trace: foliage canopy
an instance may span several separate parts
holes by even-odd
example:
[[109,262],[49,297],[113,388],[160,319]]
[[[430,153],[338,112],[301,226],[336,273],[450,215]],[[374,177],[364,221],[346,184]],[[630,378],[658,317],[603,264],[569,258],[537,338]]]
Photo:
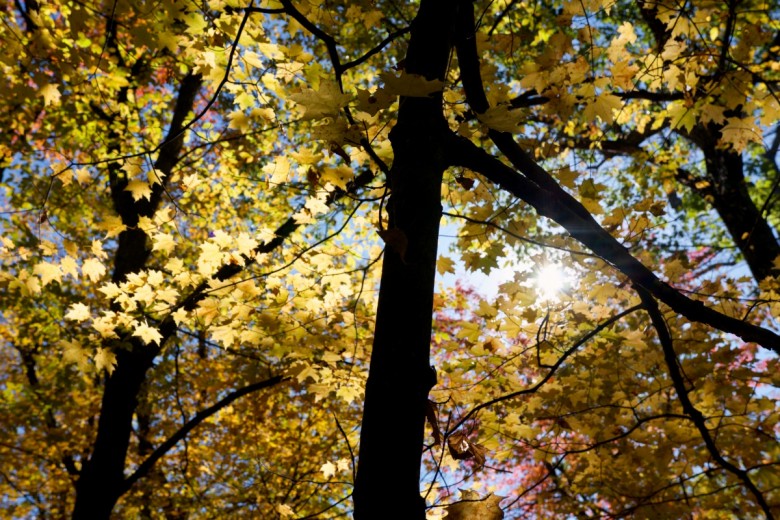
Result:
[[[636,517],[641,518],[773,518],[780,513],[779,394],[780,202],[780,7],[765,0],[398,1],[394,0],[159,0],[17,0],[2,7],[1,163],[0,508],[9,517],[268,518],[381,518],[391,510],[400,518]],[[557,271],[564,282],[539,277]]]

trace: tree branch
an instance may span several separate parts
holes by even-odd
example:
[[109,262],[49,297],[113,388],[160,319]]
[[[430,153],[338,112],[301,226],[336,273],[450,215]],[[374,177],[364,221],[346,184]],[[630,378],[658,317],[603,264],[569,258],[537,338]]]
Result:
[[561,356],[550,368],[547,374],[533,386],[504,395],[478,405],[473,408],[450,428],[444,435],[445,438],[449,437],[469,419],[482,409],[486,408],[498,403],[512,399],[519,396],[534,393],[553,377],[558,368],[581,346],[602,331],[626,316],[642,308],[642,305],[636,305],[616,315],[609,318],[590,331],[579,339],[561,355]]
[[[780,336],[769,330],[731,317],[704,306],[703,302],[692,300],[658,278],[652,271],[631,255],[629,251],[596,222],[580,203],[567,194],[564,198],[558,190],[563,191],[559,186],[554,194],[542,188],[475,145],[467,139],[452,135],[449,153],[454,165],[466,167],[483,175],[504,189],[528,203],[540,214],[558,223],[574,237],[629,278],[634,283],[646,289],[653,295],[689,320],[706,324],[718,330],[734,334],[749,342],[755,342],[768,349],[780,354]],[[549,175],[529,157],[529,166]]]
[[706,420],[701,412],[694,406],[689,397],[683,376],[679,366],[670,332],[654,298],[644,289],[640,287],[635,288],[642,301],[642,307],[648,312],[659,339],[663,352],[665,361],[677,395],[684,411],[690,418],[698,430],[710,454],[719,466],[736,476],[753,495],[768,520],[772,520],[775,518],[763,494],[749,477],[748,472],[727,461],[720,452],[706,424]]
[[[511,134],[492,130],[488,134],[521,175],[465,138],[451,134],[449,150],[453,165],[463,166],[478,172],[535,208],[539,214],[551,219],[563,227],[574,237],[653,295],[690,320],[707,324],[719,330],[737,335],[746,341],[753,341],[780,354],[780,336],[769,330],[730,317],[706,307],[702,302],[691,300],[663,281],[629,253],[627,249],[608,233],[575,198],[558,185],[554,178],[517,144]],[[456,44],[463,84],[469,105],[478,113],[483,113],[489,106],[480,75],[474,28],[473,8],[468,0],[460,0],[466,4],[460,11]]]
[[211,406],[200,411],[153,451],[139,466],[136,471],[125,479],[123,485],[123,493],[127,492],[136,482],[147,474],[158,460],[164,456],[181,440],[192,430],[205,420],[240,398],[246,395],[281,383],[291,379],[286,376],[277,376],[240,388],[231,392]]

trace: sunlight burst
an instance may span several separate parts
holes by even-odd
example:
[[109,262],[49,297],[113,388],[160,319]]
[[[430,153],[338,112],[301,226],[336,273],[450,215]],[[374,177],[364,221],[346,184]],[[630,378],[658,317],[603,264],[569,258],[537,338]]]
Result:
[[541,299],[546,300],[557,300],[561,292],[565,290],[569,282],[567,273],[559,266],[550,264],[543,267],[537,272],[536,279],[536,285],[537,291]]

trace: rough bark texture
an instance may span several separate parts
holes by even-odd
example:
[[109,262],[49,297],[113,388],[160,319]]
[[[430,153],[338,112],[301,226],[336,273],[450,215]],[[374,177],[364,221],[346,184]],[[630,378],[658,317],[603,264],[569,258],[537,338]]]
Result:
[[[126,338],[124,344],[116,344],[112,346],[117,358],[116,370],[107,378],[103,393],[96,437],[90,458],[84,463],[76,485],[76,499],[72,518],[88,520],[108,519],[114,506],[125,490],[124,481],[125,463],[132,430],[132,417],[138,405],[138,396],[146,375],[161,347],[155,344],[145,345],[136,338]],[[178,159],[183,143],[183,136],[179,134],[202,83],[200,76],[189,75],[182,80],[167,138],[160,150],[155,167],[167,180]],[[163,184],[156,184],[149,200],[134,201],[125,189],[128,180],[120,177],[115,167],[109,173],[115,209],[126,226],[136,226],[140,216],[151,217],[159,206],[164,190]],[[119,235],[112,280],[118,283],[124,281],[129,274],[143,269],[149,256],[146,234],[139,229],[128,229]]]
[[[394,152],[394,161],[391,169],[388,232],[397,239],[389,240],[384,256],[375,335],[368,379],[361,433],[359,461],[354,495],[355,519],[400,518],[413,520],[425,518],[425,503],[419,490],[421,456],[424,437],[425,407],[429,390],[435,384],[436,376],[429,363],[434,284],[441,202],[441,180],[448,163],[444,153],[443,139],[448,131],[439,95],[425,98],[402,98],[397,123],[390,136]],[[406,73],[422,75],[429,79],[443,79],[448,65],[456,6],[444,0],[424,0],[413,24],[405,65]]]

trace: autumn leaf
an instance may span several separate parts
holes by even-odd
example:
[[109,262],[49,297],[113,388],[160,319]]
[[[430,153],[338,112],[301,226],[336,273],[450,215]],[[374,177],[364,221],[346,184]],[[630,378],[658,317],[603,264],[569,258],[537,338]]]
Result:
[[99,281],[102,276],[106,273],[106,269],[102,262],[95,258],[91,258],[84,261],[81,269],[82,273],[86,276],[93,282]]
[[385,230],[378,230],[378,233],[384,242],[396,251],[403,260],[405,257],[408,245],[408,239],[403,231],[397,227]]
[[160,333],[157,328],[149,326],[145,320],[143,323],[138,322],[132,334],[135,337],[139,337],[147,345],[154,343],[160,346],[160,341],[163,337]]
[[105,369],[109,374],[112,374],[116,367],[117,363],[116,356],[110,349],[104,348],[98,348],[94,358],[95,363],[98,371]]
[[134,201],[137,201],[143,198],[151,200],[152,191],[151,187],[147,181],[136,179],[129,181],[124,191],[130,192]]
[[619,97],[612,94],[600,94],[590,99],[583,110],[584,117],[589,120],[593,120],[597,116],[605,123],[610,124],[614,121],[615,113],[622,109],[623,104]]
[[62,272],[61,267],[48,261],[44,261],[37,264],[33,269],[33,273],[41,277],[41,283],[44,287],[52,281],[56,281],[60,284],[62,277]]
[[461,490],[461,499],[458,503],[451,504],[446,507],[447,513],[447,518],[451,520],[499,520],[504,518],[504,513],[499,504],[504,499],[501,496],[489,494],[481,498],[477,492],[470,490]]
[[300,93],[291,95],[289,99],[304,107],[305,111],[302,120],[320,119],[337,116],[339,112],[351,99],[350,95],[342,93],[338,86],[335,82],[328,80],[323,80],[317,90],[309,89],[305,89]]
[[520,125],[524,120],[525,117],[521,110],[517,109],[513,110],[507,105],[500,105],[491,108],[477,116],[480,121],[490,128],[499,131],[513,133],[520,131]]
[[57,85],[52,84],[48,84],[41,87],[39,91],[39,95],[44,98],[44,106],[59,105],[61,97],[61,94]]
[[395,96],[414,97],[427,97],[435,93],[443,90],[444,84],[441,80],[429,80],[417,74],[408,74],[403,72],[399,75],[389,72],[385,72],[378,75],[384,83],[384,93]]
[[336,466],[331,462],[326,462],[319,468],[325,478],[333,477],[336,473]]
[[68,312],[63,316],[67,319],[79,322],[86,320],[90,317],[90,309],[85,304],[81,303],[75,303],[70,306]]

